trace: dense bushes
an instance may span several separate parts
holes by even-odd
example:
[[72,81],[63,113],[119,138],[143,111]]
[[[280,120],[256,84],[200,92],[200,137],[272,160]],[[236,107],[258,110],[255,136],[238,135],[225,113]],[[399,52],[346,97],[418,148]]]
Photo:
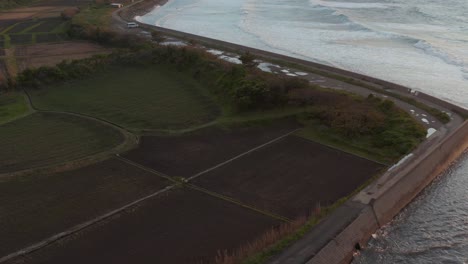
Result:
[[59,82],[67,81],[80,78],[91,75],[98,70],[103,69],[103,66],[109,62],[111,57],[104,55],[98,55],[91,58],[80,60],[76,60],[69,62],[63,62],[54,67],[45,66],[34,69],[27,69],[17,76],[16,85],[17,87],[28,88],[40,88],[46,85],[53,84]]
[[75,24],[71,24],[68,34],[71,38],[84,39],[93,41],[98,43],[102,45],[105,45],[122,48],[129,48],[135,50],[145,47],[149,45],[146,40],[133,34],[124,34],[120,33],[100,27],[91,25],[85,26]]
[[[396,107],[392,101],[388,100],[384,100],[371,96],[365,99],[359,99],[344,95],[342,96],[335,96],[335,101],[327,100],[314,102],[315,110],[302,117],[304,124],[312,123],[316,124],[317,119],[322,126],[326,126],[330,133],[340,135],[345,141],[354,142],[350,144],[368,149],[377,149],[379,153],[388,153],[384,155],[391,158],[397,158],[401,155],[407,153],[417,146],[426,137],[426,131],[424,127],[418,123],[404,111]],[[330,98],[326,96],[322,98]]]
[[18,75],[17,82],[18,86],[30,88],[39,88],[45,85],[85,77],[112,65],[139,66],[145,66],[151,64],[162,64],[180,71],[188,72],[205,86],[228,109],[235,112],[274,108],[284,105],[288,102],[287,95],[288,91],[296,86],[303,86],[304,82],[289,78],[282,78],[270,75],[254,69],[248,69],[241,65],[234,65],[220,60],[201,50],[190,48],[179,48],[168,46],[154,46],[150,48],[141,48],[133,52],[122,51],[109,55],[102,55],[87,59],[61,63],[55,67],[42,67],[35,69],[29,69]]

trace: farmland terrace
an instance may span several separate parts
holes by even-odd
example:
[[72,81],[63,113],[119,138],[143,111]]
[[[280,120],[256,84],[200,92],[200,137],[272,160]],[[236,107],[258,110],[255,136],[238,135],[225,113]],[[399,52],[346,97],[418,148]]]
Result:
[[[2,21],[0,39],[9,55],[15,55],[20,65],[16,86],[0,93],[0,263],[234,263],[246,260],[261,264],[302,237],[330,211],[418,146],[440,141],[463,121],[462,117],[445,107],[417,104],[400,95],[393,96],[378,91],[378,86],[367,82],[352,82],[339,76],[296,65],[275,65],[270,72],[264,72],[255,65],[237,65],[224,61],[217,52],[239,59],[241,54],[196,44],[183,48],[156,44],[136,38],[133,44],[143,42],[143,48],[116,48],[109,42],[106,47],[86,41],[39,44],[61,34],[67,23],[49,16]],[[52,47],[71,51],[79,44],[85,52],[74,57],[76,61],[59,63],[61,57],[42,60]],[[98,20],[110,14],[108,7],[93,6],[83,15]],[[111,21],[115,28],[122,28],[124,20]],[[301,73],[303,79],[291,78],[290,73]],[[48,1],[51,6],[70,2]],[[438,130],[433,135],[425,133],[432,128]],[[186,41],[172,36],[171,40]]]
[[[260,128],[241,128],[225,131],[217,129],[179,136],[157,136],[143,137],[139,147],[109,160],[76,170],[44,175],[37,174],[3,179],[0,185],[2,192],[2,201],[1,254],[6,255],[47,237],[121,207],[131,201],[156,193],[157,196],[146,199],[134,207],[126,208],[93,226],[76,233],[33,253],[11,260],[6,263],[101,263],[105,262],[120,263],[136,262],[141,263],[191,263],[212,262],[218,251],[233,250],[243,244],[253,240],[265,232],[298,218],[309,215],[318,204],[325,206],[350,193],[365,181],[378,173],[384,166],[378,163],[361,158],[291,135],[298,127],[288,122]],[[180,177],[187,179],[183,184],[179,184]]]

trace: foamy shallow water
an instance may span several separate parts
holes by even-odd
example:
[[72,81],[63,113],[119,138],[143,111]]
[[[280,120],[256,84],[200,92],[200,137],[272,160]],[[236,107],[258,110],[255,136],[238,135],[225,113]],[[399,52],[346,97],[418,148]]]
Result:
[[453,102],[468,108],[468,2],[463,0],[358,0],[352,1],[294,0],[170,0],[167,4],[140,18],[142,22],[219,39],[331,65],[405,85]]

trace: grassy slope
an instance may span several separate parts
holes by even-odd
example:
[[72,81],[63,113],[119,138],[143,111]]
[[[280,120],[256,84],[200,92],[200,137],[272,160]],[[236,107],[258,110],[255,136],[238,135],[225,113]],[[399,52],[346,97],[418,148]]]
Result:
[[103,28],[108,28],[110,24],[112,12],[116,10],[108,5],[90,5],[81,9],[80,13],[73,17],[72,23],[84,26],[95,26]]
[[119,131],[92,121],[68,115],[36,113],[26,117],[0,126],[0,167],[0,173],[48,165],[84,157],[110,148],[121,142],[123,138]]
[[218,109],[203,93],[203,88],[194,80],[176,71],[167,69],[162,66],[155,66],[146,68],[119,68],[99,75],[95,77],[32,92],[33,100],[38,108],[42,109],[71,111],[83,113],[99,117],[116,123],[131,129],[161,129],[184,128],[205,123],[215,118]]
[[0,94],[0,125],[6,123],[24,115],[29,114],[30,110],[23,95],[18,93],[12,93],[8,94]]

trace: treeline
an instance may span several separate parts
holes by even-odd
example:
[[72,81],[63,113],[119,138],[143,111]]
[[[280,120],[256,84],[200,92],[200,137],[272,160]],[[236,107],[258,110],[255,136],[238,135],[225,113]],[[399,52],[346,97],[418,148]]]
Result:
[[85,77],[100,71],[109,70],[109,66],[140,66],[145,67],[152,64],[164,65],[178,71],[188,72],[191,76],[203,84],[219,101],[223,105],[233,112],[240,112],[281,107],[288,103],[288,92],[294,88],[306,87],[308,83],[302,80],[276,76],[264,73],[256,69],[232,64],[218,59],[214,56],[202,50],[188,47],[181,48],[170,46],[155,46],[142,48],[136,51],[121,51],[108,55],[95,56],[91,58],[61,63],[54,67],[42,67],[35,69],[28,69],[19,74],[16,80],[16,88],[38,89],[54,83],[68,81]]

